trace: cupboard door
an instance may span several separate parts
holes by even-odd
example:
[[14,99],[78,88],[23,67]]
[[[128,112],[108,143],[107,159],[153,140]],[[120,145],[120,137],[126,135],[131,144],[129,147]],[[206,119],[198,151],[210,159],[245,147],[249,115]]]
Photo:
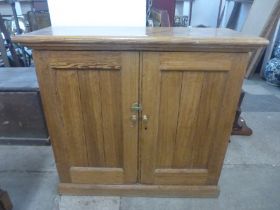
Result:
[[139,57],[139,53],[135,52],[105,52],[51,51],[47,52],[35,52],[36,65],[42,97],[44,107],[52,141],[58,169],[61,181],[64,182],[98,184],[116,184],[135,183],[137,179],[138,129],[138,123],[130,121],[133,114],[138,119],[138,113],[132,112],[131,105],[138,101]]
[[145,184],[174,185],[211,185],[217,184],[232,126],[242,83],[242,76],[246,68],[247,54],[215,53],[187,52],[155,53],[157,52],[143,53],[142,102],[143,107],[142,114],[141,137],[140,143],[141,147],[141,174],[140,181]]

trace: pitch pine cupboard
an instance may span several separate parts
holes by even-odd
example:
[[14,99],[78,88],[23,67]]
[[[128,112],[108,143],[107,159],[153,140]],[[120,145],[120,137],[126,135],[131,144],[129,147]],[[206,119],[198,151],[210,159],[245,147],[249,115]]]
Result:
[[228,29],[144,28],[48,28],[13,38],[13,40],[32,47],[46,119],[52,142],[55,158],[60,179],[59,190],[61,194],[88,195],[126,195],[149,196],[217,196],[219,192],[218,182],[230,134],[244,74],[248,60],[248,53],[267,44],[267,41],[261,38],[247,36]]

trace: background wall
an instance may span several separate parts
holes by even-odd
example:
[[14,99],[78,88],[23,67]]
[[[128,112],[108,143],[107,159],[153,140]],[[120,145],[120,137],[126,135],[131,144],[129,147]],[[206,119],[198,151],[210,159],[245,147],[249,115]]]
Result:
[[[240,14],[237,21],[236,30],[241,31],[243,27],[244,23],[247,18],[249,12],[252,5],[252,3],[243,3],[241,6],[240,10]],[[234,2],[232,1],[230,1],[225,10],[225,14],[223,19],[221,27],[226,27],[226,24],[231,14],[234,4]]]
[[[12,14],[12,9],[10,5],[11,4],[6,3],[6,1],[2,0],[0,0],[0,12],[2,16],[11,16]],[[33,10],[32,9],[32,2],[28,1],[21,1],[20,4],[21,9],[20,7],[20,9],[22,13],[17,15],[25,14],[29,11]]]
[[191,25],[194,26],[201,24],[212,27],[216,27],[217,18],[219,5],[219,0],[195,0],[193,4],[193,8]]
[[81,0],[77,1],[61,0],[48,0],[49,9],[51,20],[53,26],[146,26],[146,0],[102,0],[104,1],[96,0]]
[[[62,0],[48,0],[49,7],[51,15],[52,23],[54,25],[82,25],[80,26],[89,25],[98,26],[102,25],[107,26],[145,26],[146,16],[146,0],[83,0],[76,1]],[[192,26],[196,26],[202,24],[211,27],[216,27],[217,16],[218,14],[219,0],[195,0],[193,4]],[[241,10],[236,29],[241,30],[244,22],[251,7],[251,4],[242,4]],[[177,0],[175,14],[178,15],[188,15],[189,11],[189,6],[188,1]],[[4,15],[11,15],[11,10],[10,5],[3,0],[0,0],[0,12]],[[32,9],[32,3],[29,1],[21,1],[21,9],[23,14],[25,14]],[[222,23],[224,28],[234,6],[232,0],[228,5],[225,14],[226,15]],[[172,0],[154,0],[154,4],[162,7],[166,6],[167,7]]]
[[[220,0],[195,0],[193,3],[192,19],[191,24],[192,26],[203,25],[210,27],[216,27],[217,20]],[[237,23],[236,30],[241,30],[245,20],[246,20],[249,11],[251,7],[251,3],[243,3],[241,7],[240,14],[239,18]],[[189,3],[190,2],[181,0],[176,2],[176,7],[175,14],[180,16],[189,14]],[[230,15],[233,8],[234,3],[233,1],[229,1],[225,9],[225,15],[222,22],[222,27],[225,27]],[[224,0],[223,0],[222,7],[224,6],[226,1]]]
[[242,4],[239,18],[237,24],[236,30],[241,31],[245,21],[247,17],[249,12],[252,5],[253,4]]

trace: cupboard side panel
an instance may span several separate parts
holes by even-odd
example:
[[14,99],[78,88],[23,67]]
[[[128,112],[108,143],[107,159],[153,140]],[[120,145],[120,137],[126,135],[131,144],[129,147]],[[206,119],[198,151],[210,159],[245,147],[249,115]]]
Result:
[[67,139],[65,136],[64,131],[62,124],[61,118],[58,117],[59,115],[57,107],[59,106],[56,99],[56,94],[54,82],[51,74],[51,70],[48,67],[48,62],[47,58],[49,53],[48,52],[33,50],[33,57],[35,62],[36,68],[36,72],[40,89],[40,93],[44,112],[49,133],[55,158],[56,166],[58,171],[60,182],[66,182],[64,183],[70,182],[70,176],[69,172],[70,166],[68,156],[68,152],[66,149],[66,145],[68,144]]
[[224,91],[224,96],[221,105],[220,110],[221,114],[217,123],[217,128],[215,136],[215,141],[212,143],[208,159],[208,169],[209,173],[208,184],[212,185],[216,185],[218,182],[223,164],[224,159],[228,144],[234,119],[237,106],[241,91],[242,84],[244,76],[248,62],[249,57],[247,53],[239,53],[232,56],[232,61],[231,70],[229,73],[227,82]]

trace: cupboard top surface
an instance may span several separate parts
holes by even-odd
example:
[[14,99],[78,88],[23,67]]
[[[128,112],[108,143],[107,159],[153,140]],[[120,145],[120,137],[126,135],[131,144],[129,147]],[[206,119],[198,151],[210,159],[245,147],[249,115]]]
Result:
[[169,47],[202,47],[224,47],[250,49],[266,45],[269,42],[263,38],[251,36],[230,29],[222,28],[206,28],[160,27],[150,28],[152,27],[49,27],[43,29],[22,35],[13,37],[13,41],[28,45],[35,48],[42,48],[47,46],[52,47],[60,45],[60,47],[67,46],[75,47],[80,46],[87,45],[87,47],[94,46],[100,47],[110,45],[113,49],[115,44],[130,46],[134,50],[150,50],[155,46],[162,45],[163,50]]

